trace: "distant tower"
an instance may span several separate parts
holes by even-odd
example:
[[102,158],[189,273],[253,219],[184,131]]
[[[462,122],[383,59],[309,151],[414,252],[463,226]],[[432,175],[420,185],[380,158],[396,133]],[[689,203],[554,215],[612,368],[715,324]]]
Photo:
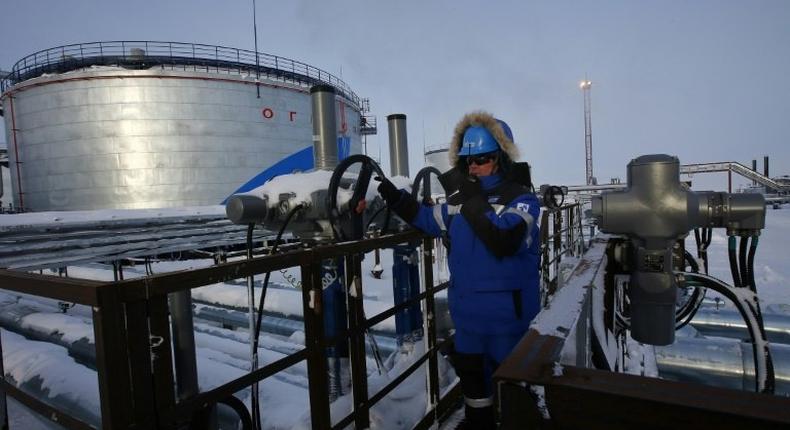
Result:
[[597,181],[593,175],[592,150],[591,114],[591,97],[590,93],[591,87],[591,81],[586,79],[580,82],[580,88],[582,89],[584,96],[584,109],[585,131],[585,143],[586,165],[586,185],[595,185]]

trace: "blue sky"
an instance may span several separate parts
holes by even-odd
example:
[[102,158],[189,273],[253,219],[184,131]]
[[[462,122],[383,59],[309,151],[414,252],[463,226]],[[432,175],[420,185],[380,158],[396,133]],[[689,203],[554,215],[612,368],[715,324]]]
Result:
[[[484,108],[510,123],[524,158],[532,163],[536,183],[581,184],[584,180],[583,99],[577,83],[586,76],[593,81],[592,100],[594,171],[600,182],[625,175],[625,164],[638,155],[661,152],[679,156],[682,163],[735,160],[750,166],[751,160],[770,155],[772,175],[790,174],[790,108],[790,1],[498,1],[415,1],[379,2],[358,0],[257,2],[259,50],[303,61],[342,77],[361,96],[368,97],[381,125],[390,113],[408,114],[412,172],[420,166],[423,145],[433,147],[448,143],[455,122],[467,111]],[[252,1],[181,0],[124,2],[110,1],[5,0],[0,21],[0,69],[8,70],[19,59],[35,51],[64,44],[108,40],[158,40],[192,42],[253,49]],[[725,189],[726,175],[693,178],[703,188]],[[386,126],[370,141],[374,154],[377,143],[387,144]],[[383,166],[389,166],[386,148],[382,152]]]

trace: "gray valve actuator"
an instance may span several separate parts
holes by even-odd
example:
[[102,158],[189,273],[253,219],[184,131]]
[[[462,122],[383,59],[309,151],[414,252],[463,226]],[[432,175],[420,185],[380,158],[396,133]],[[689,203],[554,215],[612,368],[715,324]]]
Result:
[[638,156],[628,164],[627,187],[623,190],[608,192],[592,199],[592,214],[598,221],[599,228],[602,232],[627,235],[633,245],[630,260],[631,271],[629,294],[632,338],[640,342],[656,345],[667,345],[674,342],[677,284],[672,265],[672,247],[676,241],[685,237],[691,229],[699,227],[726,227],[728,235],[758,235],[765,223],[765,198],[759,194],[735,194],[720,192],[694,192],[681,185],[678,158],[664,154]]

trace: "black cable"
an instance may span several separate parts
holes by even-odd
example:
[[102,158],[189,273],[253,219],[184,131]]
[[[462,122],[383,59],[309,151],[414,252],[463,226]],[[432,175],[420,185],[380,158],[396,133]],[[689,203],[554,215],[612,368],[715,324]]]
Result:
[[[767,340],[764,333],[764,329],[757,319],[755,310],[749,302],[741,299],[739,295],[731,289],[729,285],[714,277],[697,273],[684,272],[683,276],[702,283],[709,288],[723,295],[734,303],[745,322],[751,339],[755,366],[755,375],[756,391],[771,394],[773,394],[775,385],[775,378],[773,366]],[[759,338],[763,347],[762,355],[758,352],[757,344]],[[765,376],[764,382],[758,377],[760,370],[764,370]],[[751,319],[747,313],[747,308],[755,318]],[[758,359],[762,356],[762,360]]]
[[[757,290],[754,275],[754,259],[758,242],[758,236],[751,236],[752,240],[749,249],[749,253],[747,263],[749,288],[757,298]],[[765,328],[759,301],[755,299],[754,309],[759,326],[763,337],[767,340],[767,336],[765,332]],[[768,363],[771,367],[773,363]],[[773,371],[772,367],[771,371]]]
[[[257,320],[255,327],[255,335],[253,340],[255,348],[257,352],[258,338],[261,329],[263,309],[265,300],[266,293],[271,272],[266,272],[262,287],[261,295],[259,300]],[[299,209],[300,210],[304,208],[304,204],[299,204],[292,209],[287,215],[275,239],[275,243],[270,251],[269,255],[275,254],[279,245],[279,242],[288,224]]]
[[[375,212],[371,217],[365,227],[365,231],[367,231],[372,223],[381,212],[386,209],[389,209],[388,206],[384,205]],[[389,218],[390,214],[388,211],[387,215]],[[388,219],[384,222],[388,224]]]
[[[262,286],[257,312],[257,316],[252,344],[252,350],[255,357],[257,357],[257,352],[262,322],[263,311],[268,284],[271,272],[266,272]],[[252,422],[254,430],[261,430],[258,390],[258,382],[254,382],[252,386],[251,406],[252,412]],[[269,254],[272,255],[276,253],[279,243],[288,224],[297,211],[303,209],[304,204],[297,204],[287,215],[275,239],[275,242]],[[252,258],[251,228],[248,237],[248,259]],[[257,358],[253,362],[252,371],[256,370],[257,366]],[[251,223],[251,227],[255,226]]]
[[739,244],[738,256],[739,266],[739,270],[741,283],[741,287],[747,287],[751,289],[749,282],[749,278],[747,262],[748,247],[749,237],[747,236],[745,237],[740,237]]
[[[257,356],[258,340],[262,323],[263,306],[264,306],[267,287],[271,272],[267,272],[264,279],[257,312],[258,313],[254,330],[253,344],[252,347],[253,354]],[[251,402],[253,429],[260,430],[261,426],[259,406],[258,386],[257,382],[252,385]],[[275,239],[275,242],[269,255],[271,255],[275,253],[285,229],[293,216],[297,211],[303,208],[303,204],[299,204],[289,212]],[[248,259],[252,259],[252,231],[255,225],[251,223],[248,230],[247,245],[248,245],[247,254]],[[257,360],[254,360],[253,367],[257,367]],[[254,288],[253,290],[253,300],[254,298]]]
[[219,404],[223,404],[229,407],[239,416],[242,426],[242,430],[253,430],[253,423],[250,415],[243,402],[233,395],[232,395],[218,401]]
[[747,264],[748,272],[749,276],[748,280],[749,284],[749,288],[756,294],[756,285],[754,275],[754,261],[756,250],[758,243],[758,236],[752,236],[752,239],[749,250]]
[[[255,430],[261,430],[261,424],[258,404],[259,405],[257,385],[254,384],[251,388],[250,398],[251,408],[251,416],[252,428]],[[247,260],[252,260],[253,256],[253,232],[255,227],[255,223],[250,223],[247,230],[246,241],[247,248],[246,251],[246,256]],[[248,288],[250,288],[251,304],[254,303],[254,275],[247,276]],[[257,366],[257,349],[253,347],[252,351],[253,357],[251,357],[251,367],[253,368]]]
[[701,244],[702,246],[700,229],[695,227],[694,232],[695,241],[697,252],[698,259],[699,258],[701,258]]
[[728,239],[728,251],[730,267],[733,280],[733,284],[736,288],[740,288],[742,285],[739,273],[738,267],[738,263],[736,255],[736,237],[731,235]]
[[[690,297],[681,308],[677,310],[675,320],[676,324],[675,329],[677,330],[685,326],[694,318],[704,299],[706,292],[706,288],[699,286],[691,286],[694,290]],[[697,273],[699,272],[699,265],[691,253],[685,251],[684,259],[688,262],[692,272]]]
[[703,245],[701,258],[703,259],[704,269],[706,274],[709,274],[708,263],[707,251],[712,241],[713,231],[714,230],[710,227],[702,229],[702,234],[703,232],[702,239]]

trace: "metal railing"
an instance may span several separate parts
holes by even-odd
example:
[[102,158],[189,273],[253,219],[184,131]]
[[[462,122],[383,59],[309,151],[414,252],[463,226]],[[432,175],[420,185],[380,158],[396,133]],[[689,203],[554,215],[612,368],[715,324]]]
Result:
[[585,252],[585,244],[582,220],[582,204],[577,202],[564,205],[556,209],[544,209],[540,221],[541,244],[540,248],[541,256],[541,302],[544,306],[549,296],[555,292],[561,281],[560,265],[564,257],[579,257]]
[[108,41],[66,45],[47,49],[31,54],[18,61],[0,82],[0,89],[4,92],[14,84],[48,73],[61,73],[96,66],[119,66],[135,69],[155,67],[223,73],[250,73],[309,86],[321,83],[331,85],[337,89],[338,93],[353,103],[359,108],[361,104],[359,96],[344,82],[330,73],[302,62],[274,55],[235,48],[200,44],[157,41]]
[[[199,269],[113,282],[103,282],[63,278],[0,270],[0,283],[3,289],[91,306],[92,311],[101,411],[101,428],[112,429],[148,428],[153,429],[176,429],[191,424],[200,427],[202,414],[211,406],[301,361],[306,361],[312,427],[318,429],[342,429],[353,423],[356,428],[368,428],[370,424],[370,409],[427,362],[427,412],[415,428],[428,429],[458,401],[460,393],[458,386],[443,395],[440,391],[438,359],[439,350],[448,340],[437,340],[434,295],[448,285],[434,285],[432,264],[433,240],[413,231],[371,239],[293,251]],[[202,392],[186,400],[176,401],[174,365],[168,308],[168,294],[251,275],[275,271],[300,266],[305,338],[304,348],[215,388]],[[422,241],[424,292],[370,318],[363,316],[361,254],[377,249],[412,241]],[[426,352],[404,371],[376,393],[368,393],[365,342],[365,332],[400,311],[424,301]],[[349,318],[348,329],[330,340],[324,334],[324,308],[322,304],[322,260],[346,257],[346,296]],[[352,374],[353,411],[340,419],[331,418],[326,348],[348,341]],[[0,382],[5,393],[29,408],[69,429],[90,429],[91,425],[26,392],[3,378]]]

